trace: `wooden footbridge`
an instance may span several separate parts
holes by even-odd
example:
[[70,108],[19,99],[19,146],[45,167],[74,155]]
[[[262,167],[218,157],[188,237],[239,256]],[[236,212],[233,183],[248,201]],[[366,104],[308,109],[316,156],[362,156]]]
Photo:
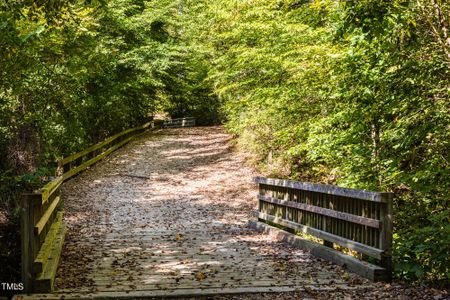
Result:
[[[392,227],[392,194],[354,190],[332,186],[256,177],[252,170],[245,166],[245,158],[231,149],[230,136],[220,127],[200,127],[159,129],[153,122],[140,127],[127,130],[83,151],[60,160],[58,177],[38,191],[24,196],[22,220],[22,274],[26,292],[17,299],[66,299],[180,297],[273,292],[368,290],[370,281],[390,280]],[[190,119],[184,122],[170,121],[164,127],[195,123]]]

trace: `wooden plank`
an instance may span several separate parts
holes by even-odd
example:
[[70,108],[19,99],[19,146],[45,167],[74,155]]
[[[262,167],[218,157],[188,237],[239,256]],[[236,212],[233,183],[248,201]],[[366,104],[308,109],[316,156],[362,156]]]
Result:
[[66,231],[66,227],[63,223],[59,229],[55,242],[56,242],[53,248],[49,257],[48,256],[47,262],[44,266],[44,270],[39,274],[37,276],[34,283],[34,292],[49,292],[53,291],[54,281],[62,250],[62,248]]
[[342,237],[338,236],[307,226],[278,218],[274,216],[270,215],[264,213],[256,212],[258,218],[264,220],[272,222],[303,233],[310,234],[318,238],[326,240],[334,243],[346,248],[351,249],[375,258],[380,259],[383,252],[382,250],[365,245]]
[[335,218],[354,223],[360,224],[371,227],[376,228],[380,227],[380,220],[371,219],[351,214],[337,211],[321,207],[306,204],[297,202],[282,200],[270,197],[258,195],[258,199],[265,202],[281,205],[288,207],[295,208],[323,215]]
[[336,250],[314,242],[305,239],[269,225],[260,222],[250,221],[248,222],[250,227],[263,232],[269,233],[273,236],[282,241],[297,247],[308,250],[314,256],[328,260],[353,272],[368,279],[375,281],[386,280],[386,269],[366,262],[361,261],[353,257]]
[[[183,271],[175,268],[163,272],[143,273],[131,273],[127,271],[120,271],[110,269],[101,273],[93,273],[87,277],[95,280],[98,285],[113,280],[117,285],[126,283],[130,281],[137,282],[143,281],[148,283],[165,284],[173,284],[176,279],[179,279],[178,284],[188,283],[196,279],[194,275],[200,271],[206,275],[206,279],[202,282],[208,282],[227,281],[231,282],[235,281],[251,281],[255,282],[260,281],[279,281],[273,275],[277,272],[278,268],[270,268],[267,263],[256,268],[248,267],[241,272],[236,264],[236,269],[224,272],[223,273],[219,267],[206,269],[204,268],[189,268],[189,270]],[[283,280],[294,280],[298,283],[305,283],[309,278],[305,276],[316,270],[312,268],[308,268],[306,272],[295,269],[295,273],[283,274]],[[332,278],[338,282],[341,278],[335,274],[331,274],[326,272],[314,273],[314,278],[319,282]],[[113,270],[115,276],[110,276]],[[156,264],[152,265],[157,269]],[[246,262],[250,264],[251,262]]]
[[42,231],[47,223],[47,222],[54,211],[55,209],[58,205],[60,201],[60,197],[58,196],[57,196],[50,205],[45,212],[38,222],[36,224],[34,227],[34,233],[35,235],[39,235]]
[[43,204],[47,202],[49,198],[58,188],[63,182],[64,181],[62,176],[60,176],[55,179],[51,181],[45,185],[40,190],[41,194],[42,192],[42,197],[41,204]]
[[44,265],[46,261],[51,254],[52,250],[56,243],[58,243],[57,239],[58,233],[62,224],[62,218],[63,212],[58,212],[55,220],[46,235],[44,242],[41,247],[35,260],[34,261],[34,273],[41,273],[44,269]]
[[21,295],[14,296],[13,300],[46,299],[50,300],[55,299],[77,300],[86,299],[143,299],[164,298],[168,299],[177,298],[188,298],[199,297],[203,298],[216,296],[219,295],[238,295],[246,293],[274,293],[298,291],[306,290],[307,286],[305,287],[282,286],[280,287],[267,286],[257,288],[253,287],[225,288],[207,288],[203,289],[199,288],[185,288],[173,290],[142,290],[107,292],[97,292],[89,293],[88,290],[77,293],[72,292],[68,293],[49,294]]
[[[96,287],[98,291],[103,292],[123,291],[126,290],[130,291],[139,290],[174,290],[190,288],[192,289],[196,288],[203,289],[230,287],[234,288],[251,287],[255,288],[273,286],[271,287],[294,286],[300,286],[309,284],[313,284],[317,287],[324,286],[328,286],[331,280],[320,281],[316,282],[308,279],[298,282],[286,280],[286,282],[279,282],[273,279],[258,281],[243,281],[238,282],[231,280],[227,281],[221,281],[208,282],[207,279],[200,282],[195,280],[187,281],[180,280],[180,282],[155,284],[151,284],[127,283],[126,281],[121,284],[114,281],[106,282],[102,282],[103,284]],[[339,284],[346,284],[343,282],[335,282]],[[134,287],[130,287],[131,284]]]
[[28,300],[45,299],[52,300],[63,299],[67,300],[96,299],[148,299],[160,298],[169,299],[181,298],[210,299],[222,295],[231,295],[242,296],[243,294],[260,293],[266,293],[303,292],[338,291],[348,290],[350,291],[367,290],[368,287],[364,285],[360,286],[336,285],[329,286],[325,285],[321,286],[312,285],[292,286],[277,286],[245,287],[197,288],[193,288],[146,290],[132,290],[109,292],[98,291],[96,292],[91,289],[86,289],[76,292],[69,290],[62,290],[57,293],[49,294],[15,295],[12,300]]
[[322,193],[352,198],[365,200],[369,201],[380,202],[385,201],[385,194],[387,193],[369,191],[338,187],[339,186],[321,184],[313,183],[299,182],[290,180],[286,180],[269,178],[259,177],[255,177],[254,182],[262,184],[285,187],[289,188]]
[[[180,284],[192,282],[195,278],[193,275],[199,271],[205,274],[207,278],[202,282],[210,282],[227,281],[231,282],[235,281],[243,282],[270,281],[274,282],[273,275],[277,271],[273,269],[269,272],[261,274],[265,269],[262,266],[257,269],[248,268],[241,272],[231,271],[225,272],[221,272],[217,269],[209,270],[199,269],[191,269],[192,271],[179,272],[174,270],[170,271],[150,274],[144,273],[144,274],[124,272],[118,272],[111,269],[106,272],[88,276],[89,279],[95,280],[96,285],[101,285],[113,281],[117,285],[130,283],[149,282],[154,282],[157,284],[172,284],[176,283]],[[288,275],[284,279],[294,280],[298,283],[306,283],[309,275],[313,269],[308,269],[310,272],[299,272],[295,275]],[[321,273],[319,274],[314,274],[314,279],[323,282],[323,281],[334,277],[335,283],[341,279],[336,276],[330,276],[330,274]],[[111,272],[116,272],[117,275],[111,276]]]

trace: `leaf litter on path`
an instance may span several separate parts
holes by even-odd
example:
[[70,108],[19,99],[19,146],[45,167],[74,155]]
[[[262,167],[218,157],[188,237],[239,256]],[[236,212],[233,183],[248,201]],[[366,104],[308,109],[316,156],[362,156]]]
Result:
[[[348,273],[343,269],[316,258],[301,250],[273,240],[269,236],[250,230],[246,225],[257,205],[257,190],[252,181],[255,171],[246,165],[246,155],[235,150],[229,134],[220,126],[160,130],[156,132],[149,132],[131,142],[88,170],[64,184],[62,193],[65,209],[65,221],[68,225],[68,231],[56,282],[56,292],[91,291],[174,290],[181,288],[226,288],[295,286],[299,292],[272,294],[243,295],[244,298],[265,299],[296,299],[300,297],[339,299],[347,297],[367,297],[376,299],[378,294],[388,298],[392,295],[419,295],[425,299],[434,299],[423,291],[413,288],[404,291],[404,285],[385,286]],[[212,299],[242,299],[237,296],[217,296]]]

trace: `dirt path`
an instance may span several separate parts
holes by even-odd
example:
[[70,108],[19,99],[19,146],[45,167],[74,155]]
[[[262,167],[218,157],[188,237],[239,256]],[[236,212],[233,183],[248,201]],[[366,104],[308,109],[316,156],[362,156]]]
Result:
[[[89,170],[65,184],[63,191],[68,232],[56,283],[56,293],[80,292],[108,296],[125,296],[192,295],[213,293],[223,291],[243,293],[257,291],[264,293],[272,291],[289,292],[278,296],[293,297],[332,294],[338,298],[348,293],[352,295],[370,295],[378,286],[328,263],[316,259],[301,250],[271,241],[270,237],[249,230],[246,225],[256,204],[256,187],[251,182],[254,172],[244,164],[245,158],[233,149],[230,135],[226,134],[220,126],[199,128],[173,129],[147,134],[129,144]],[[261,294],[247,297],[265,297]]]

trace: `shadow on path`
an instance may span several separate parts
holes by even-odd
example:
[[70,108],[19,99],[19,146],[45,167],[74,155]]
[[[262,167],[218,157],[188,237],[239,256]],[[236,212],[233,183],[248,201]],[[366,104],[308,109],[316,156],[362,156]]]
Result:
[[66,220],[69,229],[57,281],[57,293],[85,292],[94,293],[135,293],[139,291],[171,294],[177,291],[216,291],[215,289],[232,289],[239,291],[277,290],[281,291],[305,288],[320,290],[354,288],[347,282],[364,283],[364,279],[346,273],[340,268],[313,258],[300,250],[291,248],[285,244],[273,242],[269,236],[249,230],[246,225],[256,204],[256,187],[251,183],[255,172],[245,165],[245,157],[234,150],[230,135],[225,133],[221,127],[197,127],[192,128],[163,130],[157,133],[150,133],[124,147],[91,169],[65,184],[63,194],[66,210]]

